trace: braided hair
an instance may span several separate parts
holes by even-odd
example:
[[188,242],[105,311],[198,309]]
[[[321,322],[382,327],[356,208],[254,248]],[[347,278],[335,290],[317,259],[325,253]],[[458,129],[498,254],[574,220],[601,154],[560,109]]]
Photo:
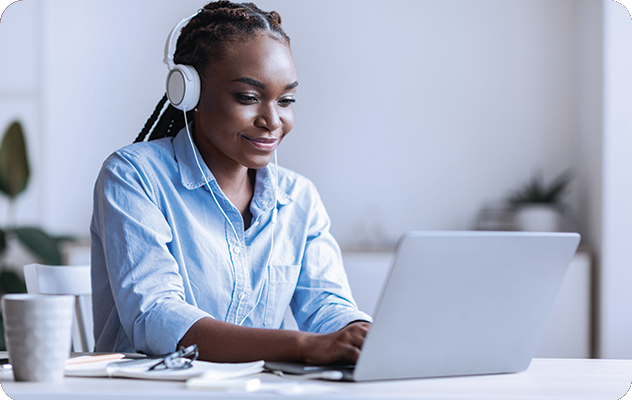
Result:
[[[184,64],[193,66],[198,72],[203,81],[208,66],[226,59],[231,44],[251,39],[263,32],[267,32],[272,37],[289,45],[290,40],[281,27],[281,17],[276,11],[268,12],[260,10],[254,3],[234,3],[223,0],[210,3],[200,10],[182,29],[178,39],[174,59],[175,64]],[[184,113],[169,104],[166,93],[159,102],[134,142],[138,142],[176,135],[185,125]],[[194,114],[192,110],[187,112],[187,119],[191,120]]]

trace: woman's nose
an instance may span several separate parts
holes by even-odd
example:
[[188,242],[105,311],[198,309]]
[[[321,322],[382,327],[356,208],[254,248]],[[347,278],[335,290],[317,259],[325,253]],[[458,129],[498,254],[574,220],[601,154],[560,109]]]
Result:
[[255,122],[256,126],[264,128],[270,131],[274,131],[278,129],[282,126],[282,121],[279,113],[275,106],[271,105],[270,106],[262,107],[261,111]]

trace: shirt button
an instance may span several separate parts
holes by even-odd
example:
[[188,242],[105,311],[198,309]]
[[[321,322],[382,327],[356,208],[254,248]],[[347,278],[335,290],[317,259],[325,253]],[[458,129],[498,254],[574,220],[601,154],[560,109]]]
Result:
[[239,254],[241,251],[240,247],[233,247],[233,251],[235,254]]
[[245,294],[242,292],[241,294],[240,292],[239,299],[242,300],[245,298]]

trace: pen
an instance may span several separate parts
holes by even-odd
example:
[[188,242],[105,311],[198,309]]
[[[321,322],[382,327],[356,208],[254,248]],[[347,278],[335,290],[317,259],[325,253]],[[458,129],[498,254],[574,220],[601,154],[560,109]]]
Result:
[[113,354],[108,354],[93,356],[82,356],[68,359],[66,363],[68,365],[87,363],[106,361],[112,360],[112,361],[121,359],[125,357],[125,354],[115,353]]

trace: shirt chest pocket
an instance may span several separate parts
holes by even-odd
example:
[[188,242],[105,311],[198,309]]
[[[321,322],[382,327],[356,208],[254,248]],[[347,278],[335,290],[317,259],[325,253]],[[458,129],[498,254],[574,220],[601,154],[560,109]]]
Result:
[[301,266],[300,263],[296,265],[270,265],[270,271],[269,282],[264,321],[265,326],[271,328],[278,328],[280,327],[296,287]]

